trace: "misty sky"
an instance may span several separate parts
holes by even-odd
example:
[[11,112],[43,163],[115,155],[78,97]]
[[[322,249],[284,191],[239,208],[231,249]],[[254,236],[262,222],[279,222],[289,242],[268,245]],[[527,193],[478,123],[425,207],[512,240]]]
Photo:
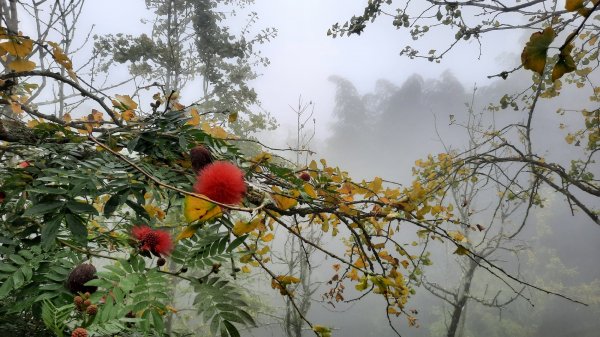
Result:
[[[339,75],[352,81],[362,93],[371,91],[376,81],[383,78],[399,85],[413,73],[418,73],[425,78],[437,78],[444,70],[450,70],[466,87],[486,85],[492,82],[485,77],[512,66],[518,61],[519,44],[498,44],[493,35],[483,40],[482,54],[479,60],[479,47],[474,41],[464,42],[457,51],[449,53],[441,65],[423,60],[413,60],[397,55],[405,45],[413,42],[405,31],[396,31],[388,18],[383,18],[371,25],[359,36],[332,39],[326,35],[328,28],[336,22],[343,22],[353,15],[362,13],[364,1],[330,0],[260,0],[246,10],[256,11],[260,18],[254,28],[276,27],[279,35],[271,42],[260,46],[262,53],[270,59],[271,65],[258,71],[262,74],[253,84],[258,93],[264,108],[275,116],[282,126],[278,132],[265,135],[273,142],[282,142],[293,125],[292,110],[288,107],[297,103],[299,95],[316,103],[317,138],[322,139],[326,138],[332,122],[331,113],[333,109],[335,88],[327,79],[332,75]],[[140,20],[152,18],[152,14],[145,9],[144,1],[106,1],[87,1],[80,23],[79,34],[80,38],[94,25],[93,33],[98,35],[122,33],[135,35],[150,32],[151,24],[142,24]],[[231,24],[233,33],[238,33],[235,28],[245,24],[245,14],[243,10]],[[435,46],[438,41],[428,38],[423,45]],[[184,90],[183,97],[195,94]],[[192,85],[186,89],[192,91]]]

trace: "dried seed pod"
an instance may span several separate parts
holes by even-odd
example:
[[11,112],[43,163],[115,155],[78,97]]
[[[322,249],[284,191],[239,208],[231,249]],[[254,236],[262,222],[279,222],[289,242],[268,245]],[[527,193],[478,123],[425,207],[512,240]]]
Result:
[[190,157],[192,166],[195,172],[197,173],[201,170],[207,165],[213,162],[213,158],[211,152],[204,146],[200,145],[193,148],[190,152]]
[[[81,293],[93,293],[97,290],[97,286],[85,286],[85,283],[93,279],[97,279],[96,273],[96,269],[93,265],[89,264],[80,264],[72,270],[68,277],[67,284],[68,289],[74,294]],[[89,294],[88,296],[85,298],[89,298]]]

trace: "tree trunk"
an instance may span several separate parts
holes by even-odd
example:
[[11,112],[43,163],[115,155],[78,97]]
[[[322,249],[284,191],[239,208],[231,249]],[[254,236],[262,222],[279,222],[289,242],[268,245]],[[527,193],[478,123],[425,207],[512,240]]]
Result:
[[471,284],[474,273],[477,267],[477,263],[471,260],[467,272],[462,279],[462,285],[459,291],[458,296],[458,300],[455,305],[451,316],[451,320],[450,325],[448,329],[447,337],[458,337],[460,334],[459,323],[465,319],[467,302],[469,297]]

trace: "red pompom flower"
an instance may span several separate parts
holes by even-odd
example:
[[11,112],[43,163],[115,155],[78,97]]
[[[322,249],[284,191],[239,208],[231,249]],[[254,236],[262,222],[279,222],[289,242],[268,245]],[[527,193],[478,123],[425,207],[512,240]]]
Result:
[[228,162],[222,161],[218,161],[208,165],[198,174],[196,183],[193,188],[196,193],[203,194],[211,199],[220,203],[233,205],[241,202],[243,195],[246,191],[246,186],[243,177],[243,173],[238,167]]
[[162,254],[168,255],[172,251],[173,245],[171,237],[169,233],[165,231],[159,230],[154,230],[147,226],[140,226],[132,228],[132,235],[139,241],[139,245],[140,249],[144,251],[148,251],[154,254],[159,256]]

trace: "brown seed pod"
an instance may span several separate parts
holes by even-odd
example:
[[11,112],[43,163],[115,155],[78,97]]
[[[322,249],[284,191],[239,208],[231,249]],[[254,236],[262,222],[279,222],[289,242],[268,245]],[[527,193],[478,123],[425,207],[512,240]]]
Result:
[[96,273],[96,269],[93,265],[89,264],[80,264],[72,270],[68,277],[67,283],[67,287],[73,294],[82,293],[87,293],[88,295],[86,298],[90,298],[89,297],[89,293],[93,293],[97,290],[97,286],[85,286],[84,284],[89,281],[97,278]]
[[86,313],[91,316],[96,315],[98,310],[98,308],[97,306],[92,304],[93,305],[88,306],[86,310]]
[[193,148],[190,152],[190,157],[192,166],[195,172],[197,173],[201,170],[207,165],[213,162],[213,158],[211,152],[204,146],[200,145]]
[[71,337],[87,337],[88,335],[88,333],[86,329],[79,327],[81,328],[76,328],[72,333]]
[[306,172],[302,172],[299,176],[299,178],[307,182],[310,181],[310,177],[309,173]]

